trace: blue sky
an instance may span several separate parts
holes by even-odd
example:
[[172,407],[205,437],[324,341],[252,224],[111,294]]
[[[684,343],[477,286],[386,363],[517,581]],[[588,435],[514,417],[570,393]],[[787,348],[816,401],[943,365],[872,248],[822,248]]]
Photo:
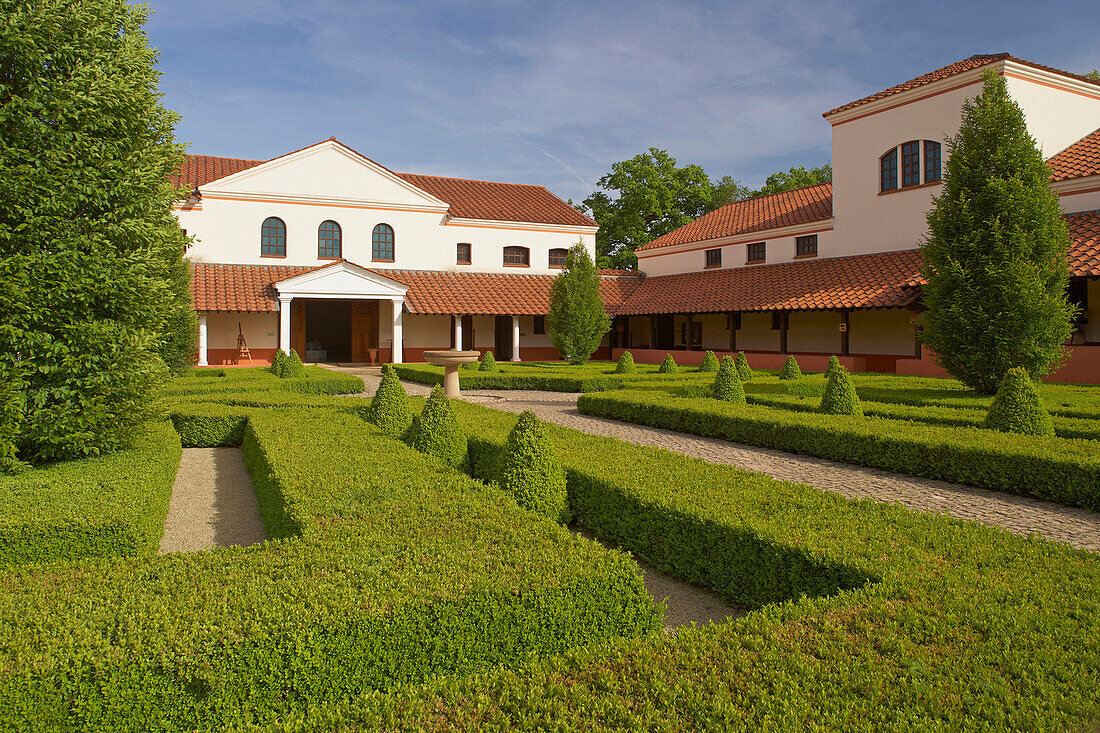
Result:
[[775,170],[828,161],[830,132],[820,112],[973,54],[1006,51],[1023,58],[1080,73],[1100,66],[1100,2],[1055,3],[963,1],[939,2],[646,2],[391,1],[153,0],[148,32],[160,54],[161,88],[167,106],[183,115],[176,134],[195,153],[266,159],[332,136],[394,170],[545,185],[563,198],[584,199],[613,163],[654,147],[666,149],[682,163],[699,162],[713,178],[728,174],[753,187]]

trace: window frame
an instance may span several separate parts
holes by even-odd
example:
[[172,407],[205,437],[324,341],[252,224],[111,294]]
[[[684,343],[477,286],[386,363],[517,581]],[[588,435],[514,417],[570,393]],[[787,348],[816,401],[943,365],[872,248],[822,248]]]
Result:
[[[795,258],[803,258],[816,257],[818,254],[818,234],[811,234],[809,235],[796,236],[795,241]],[[812,242],[812,252],[809,247],[803,245],[810,245]]]
[[706,249],[705,252],[705,261],[704,268],[719,268],[722,264],[722,248]]
[[[895,146],[880,157],[880,192],[882,193],[899,190],[899,171],[898,146]],[[887,163],[889,163],[890,175],[889,187],[887,184]]]
[[922,166],[920,141],[913,140],[900,144],[901,162],[900,172],[901,180],[901,188],[912,188],[921,184]]
[[[271,216],[264,219],[261,225],[261,257],[280,258],[286,258],[286,233],[287,233],[285,221],[276,216]],[[282,231],[275,233],[268,233],[269,223],[277,223]],[[275,243],[270,243],[266,240],[270,237],[277,238]],[[265,251],[266,248],[271,248],[277,251]]]
[[[463,265],[468,265],[472,264],[472,243],[461,242],[456,245],[456,264]],[[462,258],[463,247],[465,249],[466,259]]]
[[[503,247],[503,266],[508,267],[530,267],[530,248],[519,245],[511,245]],[[522,262],[509,262],[510,255],[514,257],[517,253],[522,255]]]
[[[568,249],[564,248],[551,248],[548,252],[548,267],[551,269],[565,269],[567,261]],[[554,258],[556,253],[560,253],[560,264],[554,264]]]
[[[933,183],[942,181],[942,146],[938,141],[928,140],[923,140],[923,167],[924,183]],[[929,177],[930,169],[929,161],[934,161],[934,178]],[[934,155],[930,156],[930,151],[934,151]]]
[[[342,259],[342,228],[336,220],[327,219],[318,224],[318,259],[333,260],[337,260]],[[323,251],[328,252],[336,251],[336,254],[323,254]],[[326,232],[325,227],[330,224],[335,228],[330,228]],[[335,242],[335,247],[330,243]],[[329,243],[323,247],[323,243]],[[330,236],[322,236],[326,234]]]
[[[382,222],[375,225],[372,231],[372,262],[395,262],[395,232],[393,227],[387,223]],[[381,251],[382,255],[388,254],[390,256],[379,256],[379,246],[383,248]],[[388,232],[388,242],[385,238]]]
[[[758,242],[746,244],[746,264],[756,264],[766,262],[766,241]],[[753,258],[754,248],[759,248],[760,256],[759,258]]]

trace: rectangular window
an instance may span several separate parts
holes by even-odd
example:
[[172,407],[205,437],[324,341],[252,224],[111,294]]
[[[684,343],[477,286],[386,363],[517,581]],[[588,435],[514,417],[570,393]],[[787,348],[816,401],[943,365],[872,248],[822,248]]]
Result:
[[924,144],[925,166],[925,183],[932,182],[941,181],[941,145],[937,142],[925,140]]
[[565,268],[567,259],[567,250],[562,248],[549,249],[548,262],[548,266],[551,268]]
[[880,158],[881,178],[880,190],[884,191],[897,190],[897,179],[898,169],[897,150],[895,147]]
[[528,248],[517,246],[509,246],[504,248],[503,262],[505,265],[518,266],[530,266],[530,252]]
[[705,251],[705,267],[711,268],[712,267],[720,267],[722,262],[722,253],[721,249],[711,249]]
[[766,259],[766,242],[760,242],[747,245],[747,263],[753,263],[764,262]]
[[796,255],[801,257],[816,256],[818,252],[818,248],[817,235],[801,236],[796,238]]
[[457,264],[471,264],[471,244],[467,243],[457,243]]
[[901,148],[902,152],[902,186],[905,187],[919,185],[920,181],[920,163],[919,159],[920,145],[916,140],[902,144]]
[[545,316],[534,316],[534,321],[533,330],[534,334],[546,334],[545,323]]

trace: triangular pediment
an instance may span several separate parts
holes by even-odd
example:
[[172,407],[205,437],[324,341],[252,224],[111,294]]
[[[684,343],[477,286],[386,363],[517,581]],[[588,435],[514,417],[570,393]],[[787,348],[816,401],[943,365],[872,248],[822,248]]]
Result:
[[447,203],[404,180],[389,170],[336,140],[330,139],[200,186],[202,196],[253,197],[268,200],[283,198],[312,201],[345,201],[428,210],[447,211]]
[[301,297],[355,299],[393,299],[404,298],[408,288],[403,284],[375,273],[351,262],[342,261],[273,284],[279,297]]

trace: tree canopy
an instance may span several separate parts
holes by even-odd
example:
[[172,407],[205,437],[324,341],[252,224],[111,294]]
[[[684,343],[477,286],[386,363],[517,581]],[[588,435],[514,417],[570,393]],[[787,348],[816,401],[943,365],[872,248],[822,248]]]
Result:
[[579,242],[570,248],[567,254],[565,269],[555,277],[550,290],[550,311],[547,317],[548,332],[552,343],[562,356],[574,364],[584,364],[599,346],[603,337],[610,329],[610,319],[606,313],[600,293],[600,283],[599,274],[584,244]]
[[761,188],[751,193],[751,197],[773,194],[804,187],[832,181],[832,172],[831,163],[826,163],[819,167],[806,168],[801,166],[791,168],[787,171],[776,172],[768,177]]

